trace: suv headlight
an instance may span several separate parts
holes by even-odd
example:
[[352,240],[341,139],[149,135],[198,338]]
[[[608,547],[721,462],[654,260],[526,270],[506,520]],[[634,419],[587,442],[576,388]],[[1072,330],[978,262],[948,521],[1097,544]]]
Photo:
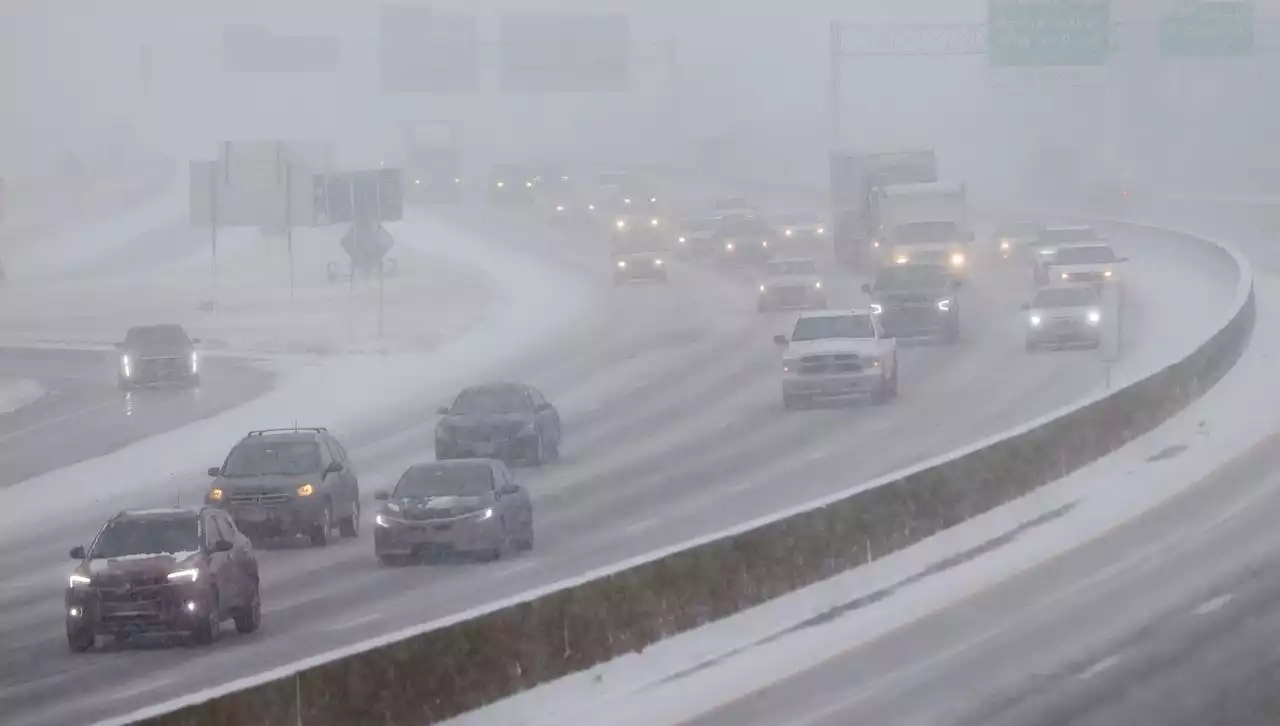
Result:
[[950,262],[953,267],[962,267],[966,264],[966,259],[964,255],[960,253],[956,253],[951,255]]
[[307,497],[312,496],[315,492],[315,487],[309,482],[298,487],[296,491],[297,495],[301,497]]
[[197,581],[199,577],[200,571],[195,568],[190,568],[170,573],[166,576],[169,581],[193,583]]
[[937,302],[937,306],[940,311],[949,311],[951,307],[951,299],[944,299]]
[[618,269],[623,269],[627,267],[627,265],[626,261],[620,260],[616,262]]
[[883,308],[881,304],[872,303],[870,306],[871,314],[882,314]]
[[1099,323],[1101,318],[1100,311],[1096,310],[1092,310],[1087,313],[1087,318],[1090,324],[1094,324],[1095,325]]
[[1029,318],[1030,325],[1033,327],[1037,327],[1041,324],[1042,320],[1040,315],[1033,314]]
[[72,588],[86,587],[90,584],[91,578],[78,573],[72,573],[69,577],[69,587]]

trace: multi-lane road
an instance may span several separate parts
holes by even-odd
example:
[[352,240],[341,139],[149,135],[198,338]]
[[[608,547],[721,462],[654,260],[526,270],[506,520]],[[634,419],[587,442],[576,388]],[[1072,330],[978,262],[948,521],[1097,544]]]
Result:
[[[777,354],[769,339],[786,328],[787,317],[756,314],[753,281],[741,276],[677,264],[671,286],[612,287],[605,256],[595,240],[550,232],[521,221],[489,219],[472,222],[499,255],[506,246],[595,279],[588,320],[506,367],[505,375],[538,384],[559,404],[567,424],[562,463],[520,473],[535,499],[539,543],[533,553],[496,563],[381,569],[374,564],[369,535],[324,549],[275,548],[262,552],[264,624],[252,637],[231,635],[211,649],[114,648],[78,657],[66,652],[60,604],[69,546],[89,539],[99,521],[59,517],[56,500],[38,538],[4,544],[0,567],[0,708],[7,724],[73,724],[125,712],[509,596],[787,507],[940,454],[1062,406],[1102,387],[1106,368],[1092,352],[1025,355],[1018,306],[1026,297],[1030,276],[982,260],[964,294],[965,339],[956,348],[923,346],[902,349],[901,399],[891,404],[784,413],[780,407]],[[1134,262],[1122,331],[1125,359],[1156,359],[1158,348],[1207,333],[1175,315],[1165,299],[1206,288],[1194,267],[1156,260],[1159,238],[1139,235],[1122,244]],[[361,471],[366,500],[411,461],[431,458],[432,410],[454,392],[442,390],[416,412],[351,435],[348,444]],[[62,429],[41,467],[63,466],[104,452],[103,439],[89,428],[77,435]],[[176,403],[180,411],[134,431],[144,436],[196,416]],[[851,305],[861,300],[855,280],[837,282],[832,302]],[[108,378],[82,400],[98,396],[124,407]],[[228,396],[251,393],[255,375],[228,368],[227,375],[253,381]],[[19,441],[0,439],[0,457],[21,455]],[[59,367],[79,354],[48,353]],[[198,493],[201,481],[182,486],[187,495]],[[156,490],[157,502],[172,493]]]

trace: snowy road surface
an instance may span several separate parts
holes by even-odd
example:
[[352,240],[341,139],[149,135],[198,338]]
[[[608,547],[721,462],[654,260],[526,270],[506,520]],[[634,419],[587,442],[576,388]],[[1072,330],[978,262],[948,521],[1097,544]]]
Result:
[[[1029,284],[1025,273],[978,268],[963,300],[965,338],[957,348],[923,346],[902,349],[901,399],[885,407],[862,406],[786,414],[780,408],[774,333],[785,331],[789,317],[757,315],[753,279],[677,266],[670,286],[612,287],[598,241],[565,238],[489,219],[484,232],[591,278],[592,310],[586,321],[505,368],[505,375],[540,385],[560,407],[567,423],[563,463],[519,474],[535,497],[539,544],[533,554],[490,565],[462,564],[384,570],[374,564],[368,535],[325,549],[290,548],[262,551],[264,626],[255,636],[231,637],[211,650],[114,648],[80,657],[66,653],[60,606],[68,546],[87,540],[100,520],[52,517],[47,530],[0,553],[0,575],[8,585],[0,596],[0,704],[11,724],[69,724],[123,712],[501,598],[789,506],[942,453],[1068,403],[1103,386],[1106,366],[1093,351],[1025,355],[1020,311]],[[1159,236],[1138,234],[1117,242],[1134,261],[1122,332],[1124,357],[1112,373],[1121,377],[1174,356],[1209,332],[1204,328],[1229,302],[1230,286],[1203,274],[1197,262],[1161,257]],[[413,461],[431,458],[432,408],[454,393],[444,389],[415,414],[384,422],[377,435],[353,436],[348,444],[361,470],[366,499]],[[836,305],[860,301],[855,280],[840,280],[831,293]]]
[[36,382],[45,395],[0,418],[0,489],[49,471],[102,455],[140,439],[215,415],[262,394],[270,385],[271,375],[249,362],[228,358],[206,357],[201,384],[197,389],[141,389],[125,395],[116,389],[116,354],[102,351],[0,348],[0,378],[18,378]]

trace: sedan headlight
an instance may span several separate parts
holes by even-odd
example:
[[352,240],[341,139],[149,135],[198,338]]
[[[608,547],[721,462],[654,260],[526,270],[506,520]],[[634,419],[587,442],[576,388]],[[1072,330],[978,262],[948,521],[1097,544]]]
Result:
[[792,229],[787,229],[784,231],[784,235],[788,237],[792,237],[794,233]]
[[662,259],[658,258],[653,261],[653,265],[656,267],[661,267],[664,263]]
[[471,514],[477,521],[485,521],[491,519],[494,514],[493,508],[487,508]]
[[615,227],[618,229],[625,229],[627,225],[625,220],[620,219],[615,221]]
[[1011,244],[1008,239],[1002,239],[1000,242],[1000,249],[1006,251],[1010,249]]
[[1113,272],[1110,270],[1106,270],[1103,274],[1105,278],[1110,278],[1113,276]]
[[652,218],[650,221],[650,226],[655,227],[659,226],[660,220],[657,218]]
[[759,292],[763,294],[768,292],[767,291],[767,286],[763,284],[759,286]]
[[678,243],[683,244],[685,244],[687,241],[686,237],[682,236],[678,237]]
[[734,243],[732,242],[728,242],[726,243],[725,244],[725,250],[729,252],[730,252],[734,251],[735,247]]
[[223,501],[225,494],[223,489],[214,487],[216,488],[211,489],[208,498],[211,501]]
[[375,516],[375,525],[382,527],[390,527],[392,520],[387,516],[380,513]]
[[814,285],[815,289],[821,289],[822,287],[822,282],[820,281],[815,281]]
[[199,579],[200,572],[197,568],[190,568],[170,573],[166,576],[169,581],[194,583]]
[[500,188],[504,188],[505,186],[505,182],[503,181],[500,181],[496,182],[496,187]]
[[951,256],[950,260],[952,267],[962,267],[966,264],[966,259],[964,255],[959,253],[956,253]]
[[1100,311],[1093,310],[1088,312],[1087,318],[1090,324],[1095,325],[1099,323],[1101,318]]
[[1030,325],[1033,327],[1037,327],[1041,324],[1042,320],[1041,316],[1032,314],[1029,319]]
[[627,263],[623,260],[619,260],[616,264],[619,269],[623,269],[627,267]]
[[937,306],[940,311],[949,311],[951,308],[951,299],[944,299],[937,302]]
[[825,233],[825,228],[823,227],[818,227],[816,230],[816,234],[820,235],[824,235]]
[[1070,278],[1070,274],[1066,272],[1062,272],[1060,276],[1061,280],[1067,280]]
[[872,303],[870,307],[872,314],[883,314],[883,308],[880,304]]
[[69,587],[74,588],[85,587],[89,585],[92,580],[88,577],[78,573],[72,573],[69,577]]
[[307,497],[312,496],[315,492],[315,488],[311,483],[306,483],[297,488],[296,492],[299,497]]
[[909,258],[904,255],[900,255],[895,258],[895,262],[898,264],[906,264],[909,262]]
[[557,204],[556,209],[557,212],[561,212],[565,211],[565,209],[564,205],[558,205]]

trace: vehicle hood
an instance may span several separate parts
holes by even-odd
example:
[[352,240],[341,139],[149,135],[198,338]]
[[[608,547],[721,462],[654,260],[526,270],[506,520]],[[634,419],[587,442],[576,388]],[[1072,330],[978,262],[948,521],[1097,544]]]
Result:
[[862,356],[869,356],[876,355],[881,351],[877,340],[871,339],[831,338],[811,341],[792,342],[786,347],[785,358],[794,359],[809,355],[834,354],[854,354]]
[[1045,320],[1060,319],[1083,319],[1087,317],[1090,312],[1100,311],[1099,306],[1089,306],[1052,307],[1042,308],[1034,308],[1030,311],[1030,315],[1038,316]]
[[132,555],[109,559],[93,559],[86,562],[82,569],[96,580],[116,580],[125,581],[133,579],[147,579],[155,577],[163,577],[170,573],[193,565],[201,553],[196,551],[173,553]]
[[484,510],[492,506],[493,501],[491,496],[458,496],[443,495],[439,496],[409,497],[394,498],[384,504],[383,511],[391,516],[408,520],[426,520],[456,517]]
[[1118,263],[1113,262],[1099,263],[1074,263],[1066,264],[1051,262],[1049,266],[1056,272],[1061,273],[1082,273],[1103,272],[1114,269]]
[[149,345],[145,346],[126,346],[122,353],[138,359],[155,358],[171,358],[184,357],[190,354],[194,348],[188,345]]
[[270,474],[255,476],[223,476],[216,479],[214,485],[228,493],[244,492],[293,494],[301,486],[306,483],[319,484],[322,478],[319,471],[313,473],[303,474]]
[[826,224],[819,222],[804,222],[806,223],[788,224],[782,224],[780,228],[794,230],[792,232],[815,233],[820,229],[826,230]]
[[644,252],[614,252],[614,259],[621,261],[637,261],[646,262],[655,260],[661,258],[661,253],[654,251],[648,251]]
[[872,298],[878,302],[899,303],[932,301],[948,299],[951,295],[948,289],[942,288],[927,289],[921,288],[911,289],[902,288],[898,289],[878,289],[873,291]]
[[799,286],[811,287],[823,280],[819,275],[783,275],[781,276],[771,276],[763,279],[762,282],[766,287],[776,287]]

